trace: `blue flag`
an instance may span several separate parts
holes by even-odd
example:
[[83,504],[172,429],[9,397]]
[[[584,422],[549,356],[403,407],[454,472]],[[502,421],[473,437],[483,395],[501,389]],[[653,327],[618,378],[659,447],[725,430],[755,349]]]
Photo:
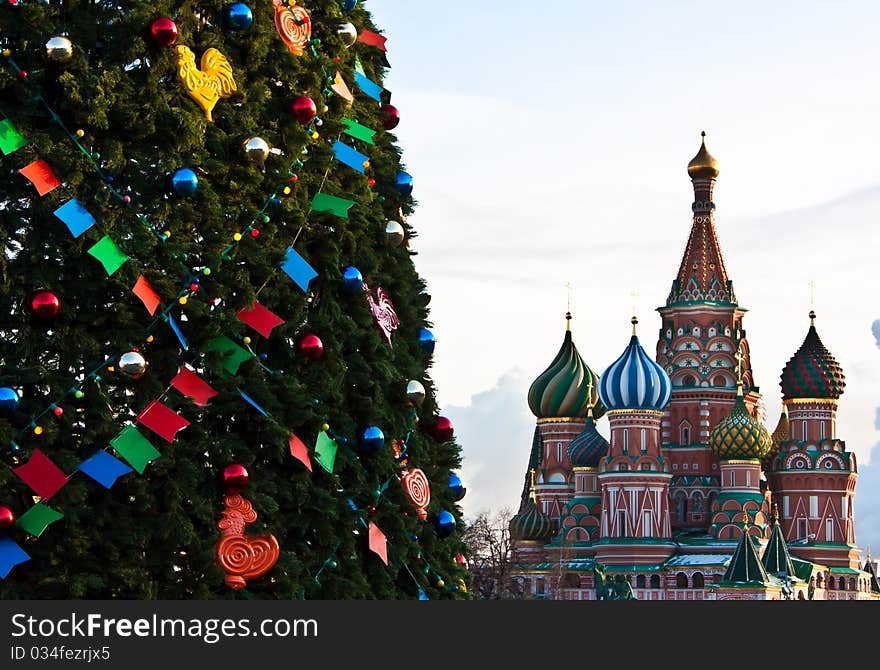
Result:
[[133,471],[132,469],[105,451],[99,450],[90,458],[79,465],[78,469],[86,474],[105,487],[109,489],[113,486],[117,478]]
[[364,163],[369,160],[368,156],[359,152],[337,139],[333,147],[334,154],[338,160],[361,173],[364,173]]
[[97,222],[94,218],[75,197],[54,211],[54,215],[66,224],[72,235],[76,238],[93,226]]
[[307,292],[311,280],[319,275],[292,247],[288,247],[286,257],[281,266],[282,270],[300,287],[303,292]]

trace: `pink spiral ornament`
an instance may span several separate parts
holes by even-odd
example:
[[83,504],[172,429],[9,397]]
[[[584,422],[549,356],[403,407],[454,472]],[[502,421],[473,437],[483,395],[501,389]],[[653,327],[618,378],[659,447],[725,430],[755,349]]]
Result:
[[292,53],[300,57],[311,38],[311,20],[307,10],[295,4],[295,0],[291,0],[286,6],[282,0],[272,0],[275,8],[275,14],[274,18],[277,32]]
[[416,468],[404,472],[401,477],[405,493],[417,510],[420,519],[427,520],[427,515],[426,510],[430,502],[430,486],[429,481],[425,474],[421,469]]

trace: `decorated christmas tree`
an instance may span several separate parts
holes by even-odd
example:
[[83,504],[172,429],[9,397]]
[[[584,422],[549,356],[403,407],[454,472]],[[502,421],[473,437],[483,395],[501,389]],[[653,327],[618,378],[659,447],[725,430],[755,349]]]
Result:
[[4,0],[0,12],[0,217],[3,247],[0,282],[0,598],[467,598],[458,506],[464,490],[454,471],[461,463],[451,424],[439,414],[429,374],[434,347],[427,309],[429,295],[412,262],[412,186],[392,132],[400,118],[381,82],[388,64],[385,41],[361,2],[344,0],[221,2]]

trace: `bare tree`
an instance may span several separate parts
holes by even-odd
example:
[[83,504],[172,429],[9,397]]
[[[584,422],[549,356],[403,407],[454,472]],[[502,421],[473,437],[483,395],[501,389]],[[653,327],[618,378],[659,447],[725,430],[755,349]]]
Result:
[[482,599],[509,599],[522,597],[522,589],[518,581],[512,578],[512,541],[509,526],[514,513],[508,508],[503,508],[493,513],[484,511],[469,523],[464,533],[463,539],[469,549],[469,569],[473,576],[471,587],[472,592]]

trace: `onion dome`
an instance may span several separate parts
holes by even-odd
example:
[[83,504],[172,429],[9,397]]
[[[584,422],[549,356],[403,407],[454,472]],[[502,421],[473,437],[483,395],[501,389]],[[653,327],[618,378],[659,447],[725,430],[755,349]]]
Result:
[[597,431],[591,407],[589,408],[584,430],[570,442],[566,452],[573,467],[597,467],[601,458],[606,454],[610,443]]
[[789,441],[790,437],[788,417],[784,407],[776,427],[771,435],[771,447],[767,454],[762,460],[762,464],[765,470],[769,470],[772,464],[773,458],[778,454],[782,443]]
[[714,179],[719,175],[719,171],[717,161],[708,151],[705,144],[705,130],[701,134],[703,139],[700,149],[693,159],[689,162],[687,170],[691,179]]
[[532,480],[528,500],[517,515],[513,516],[510,522],[511,537],[515,540],[528,541],[549,541],[555,532],[555,526],[552,520],[538,509],[535,499],[534,470],[530,470]]
[[718,457],[723,460],[763,459],[770,450],[772,445],[771,436],[765,427],[749,413],[744,401],[742,390],[742,384],[740,380],[736,399],[730,414],[719,422],[712,431],[710,435],[710,446]]
[[664,409],[670,401],[672,387],[670,379],[664,369],[648,356],[640,344],[636,332],[637,317],[632,317],[633,333],[629,344],[620,357],[608,367],[602,375],[599,384],[599,397],[608,410],[633,409],[642,409],[660,411]]
[[814,322],[816,315],[812,310],[809,315],[811,321],[809,330],[802,345],[784,367],[781,377],[781,384],[784,400],[796,398],[814,398],[837,399],[844,393],[845,379],[842,368],[822,343],[815,328]]
[[571,313],[566,313],[567,327],[562,346],[550,366],[535,379],[528,392],[528,404],[534,415],[539,418],[586,417],[588,403],[594,403],[594,415],[599,419],[606,411],[598,401],[597,387],[599,376],[586,365],[573,342],[570,327]]

